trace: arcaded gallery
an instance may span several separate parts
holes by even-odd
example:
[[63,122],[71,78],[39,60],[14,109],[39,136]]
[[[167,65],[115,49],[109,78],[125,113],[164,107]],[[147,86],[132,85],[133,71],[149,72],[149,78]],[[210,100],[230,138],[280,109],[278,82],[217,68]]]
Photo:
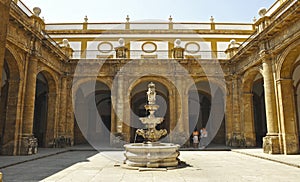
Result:
[[259,10],[259,16],[250,23],[236,23],[216,22],[212,16],[207,22],[176,22],[172,16],[163,21],[152,22],[146,21],[131,21],[130,16],[124,17],[124,22],[92,23],[85,17],[77,23],[46,23],[40,15],[41,9],[37,7],[30,11],[20,0],[0,0],[1,23],[0,30],[0,83],[1,87],[0,98],[0,155],[30,155],[39,152],[38,148],[69,147],[75,145],[91,145],[99,148],[103,147],[118,148],[127,143],[142,142],[142,138],[136,135],[136,130],[144,127],[138,119],[149,114],[144,107],[147,100],[147,85],[152,82],[156,87],[156,102],[160,107],[155,114],[165,119],[156,129],[167,129],[167,135],[160,140],[177,144],[184,148],[192,147],[191,136],[194,130],[207,129],[208,133],[209,145],[246,148],[259,147],[267,154],[299,154],[300,118],[300,3],[296,0],[278,0],[269,8]]

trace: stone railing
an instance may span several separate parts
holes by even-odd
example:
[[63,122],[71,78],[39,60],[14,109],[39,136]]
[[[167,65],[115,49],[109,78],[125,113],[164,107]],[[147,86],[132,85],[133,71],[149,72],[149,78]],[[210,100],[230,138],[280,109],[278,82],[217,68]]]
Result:
[[22,1],[18,0],[13,0],[12,3],[15,3],[25,14],[29,17],[33,15],[33,13]]
[[[104,59],[116,59],[116,51],[114,50],[107,51],[110,53],[102,53],[97,50],[87,50],[83,51],[79,50],[74,50],[72,58],[75,59],[81,59],[79,58],[86,59],[95,59],[99,58]],[[129,50],[128,53],[131,56],[126,58],[135,59],[171,59],[172,55],[172,54],[173,53],[168,50],[159,50],[153,53],[149,54],[146,53],[141,50]],[[211,59],[227,59],[226,55],[224,51],[200,51],[195,54],[190,54],[187,52],[184,53],[184,58],[189,59]]]
[[56,23],[46,24],[45,28],[47,31],[52,30],[58,30],[56,31],[63,30],[196,30],[194,31],[201,30],[228,30],[249,31],[253,31],[254,29],[253,24],[247,23],[194,23],[190,23],[182,22],[184,23],[176,22],[126,22],[104,23],[89,23],[86,22],[82,23]]

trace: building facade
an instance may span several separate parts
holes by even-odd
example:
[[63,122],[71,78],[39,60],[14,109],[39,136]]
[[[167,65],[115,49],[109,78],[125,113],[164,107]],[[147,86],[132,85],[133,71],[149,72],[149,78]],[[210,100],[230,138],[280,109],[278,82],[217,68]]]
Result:
[[37,147],[61,147],[89,143],[95,147],[119,147],[128,142],[140,142],[134,131],[142,126],[137,118],[147,115],[144,106],[147,99],[145,91],[149,82],[155,82],[158,95],[158,103],[161,107],[157,114],[165,118],[164,122],[158,127],[167,129],[169,135],[161,140],[180,144],[184,147],[190,147],[190,137],[195,128],[199,130],[204,127],[208,129],[210,143],[238,147],[263,147],[264,152],[272,154],[295,154],[299,153],[300,109],[300,31],[299,0],[278,0],[268,9],[259,10],[260,17],[253,24],[237,23],[215,23],[212,16],[209,23],[177,23],[170,17],[168,21],[158,22],[148,22],[144,21],[132,22],[128,16],[126,22],[112,23],[89,23],[86,17],[83,23],[46,24],[39,16],[41,10],[35,7],[32,13],[21,1],[0,0],[0,11],[3,18],[0,29],[1,103],[0,108],[0,150],[2,155],[25,155],[37,153]]

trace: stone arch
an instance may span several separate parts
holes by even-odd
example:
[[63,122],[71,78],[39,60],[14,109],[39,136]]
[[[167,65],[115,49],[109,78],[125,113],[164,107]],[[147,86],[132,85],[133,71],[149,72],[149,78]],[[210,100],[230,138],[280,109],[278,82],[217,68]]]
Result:
[[296,61],[298,61],[300,56],[299,49],[300,51],[300,39],[292,44],[287,48],[285,50],[278,59],[276,74],[277,72],[277,78],[288,79],[290,79],[292,76]]
[[202,139],[202,143],[200,140],[200,145],[205,146],[212,142],[213,143],[218,144],[225,145],[226,139],[226,135],[225,112],[225,102],[226,88],[225,83],[220,80],[214,79],[209,79],[205,77],[195,79],[195,84],[196,88],[190,86],[188,94],[188,98],[189,104],[188,109],[189,117],[188,115],[189,125],[189,135],[191,136],[194,129],[200,130],[201,128],[205,127],[209,134],[207,138]]
[[224,81],[221,79],[210,78],[204,77],[197,77],[199,78],[194,78],[194,83],[189,83],[191,84],[187,85],[185,92],[185,94],[189,94],[188,93],[192,87],[193,85],[193,84],[201,82],[207,82],[211,84],[214,84],[220,88],[222,92],[223,92],[225,96],[227,92],[225,80]]
[[283,152],[286,154],[295,154],[299,152],[299,138],[297,124],[297,112],[296,114],[297,107],[296,102],[294,85],[293,74],[300,59],[300,52],[299,54],[300,46],[300,39],[292,44],[287,48],[285,50],[281,55],[278,60],[277,69],[276,71],[277,77],[278,103],[280,107],[278,107],[279,111],[280,129],[280,133],[282,134]]
[[[113,109],[111,105],[111,89],[110,85],[107,85],[107,80],[99,78],[97,80],[87,79],[83,79],[73,85],[73,99],[75,115],[74,120],[74,139],[75,144],[80,144],[88,142],[95,147],[101,147],[110,145],[110,133],[115,130],[114,119],[114,114]],[[93,91],[89,89],[88,93],[83,93],[82,89],[86,83],[89,87],[96,87]],[[94,85],[88,85],[90,84],[96,84]]]
[[46,68],[42,68],[44,69],[39,70],[37,74],[37,75],[39,74],[43,74],[43,75],[46,79],[48,83],[49,87],[49,92],[54,93],[56,93],[56,95],[59,91],[59,86],[58,88],[59,80],[57,74],[50,70]]
[[10,68],[11,72],[15,73],[13,74],[15,75],[19,75],[15,78],[18,79],[23,79],[19,76],[22,75],[24,75],[23,62],[24,62],[26,58],[20,55],[22,54],[19,52],[8,44],[7,43],[5,54],[6,59],[9,60],[15,60],[10,62],[9,61],[7,62]]
[[298,132],[299,142],[300,140],[300,64],[296,64],[295,66],[295,70],[294,68],[293,72],[294,88],[295,92],[295,98],[296,114],[296,118],[297,122],[296,122],[298,126],[297,129],[298,127]]
[[[161,99],[166,101],[166,111],[165,120],[162,124],[157,126],[159,130],[160,129],[167,129],[168,133],[170,133],[174,128],[177,122],[177,120],[175,120],[176,116],[175,107],[175,97],[174,93],[178,96],[178,92],[175,87],[171,82],[167,80],[167,78],[156,76],[146,76],[139,79],[134,82],[131,82],[128,88],[126,100],[128,100],[129,106],[127,110],[124,112],[127,114],[126,118],[130,118],[129,121],[132,119],[134,111],[131,110],[132,106],[132,98],[133,100],[137,93],[138,94],[146,96],[147,86],[150,82],[156,83],[156,90],[159,94],[156,96],[162,98],[157,100],[159,101]],[[125,131],[129,132],[128,135],[129,133],[130,137],[132,141],[133,129],[132,124],[128,123],[126,127]],[[134,95],[132,95],[133,91],[141,84],[143,84],[145,88],[143,88]],[[168,135],[167,137],[162,140],[166,141],[170,140],[169,136]],[[164,92],[163,90],[159,90],[157,86],[163,87],[159,89],[164,89]],[[144,103],[146,103],[147,99],[145,96],[144,100]],[[161,111],[157,111],[158,114]],[[175,111],[173,112],[170,111]]]
[[94,77],[92,78],[86,77],[88,78],[74,78],[76,81],[73,82],[72,89],[73,96],[75,96],[78,90],[82,84],[89,82],[98,81],[103,83],[108,86],[111,91],[112,87],[112,79],[107,77],[108,78],[104,78],[98,77],[97,76],[96,81]]
[[[258,124],[258,120],[254,118],[259,114],[263,118],[265,118],[264,94],[261,94],[258,98],[254,92],[255,87],[259,84],[263,89],[262,83],[263,85],[263,80],[258,83],[257,80],[257,79],[261,80],[263,78],[262,71],[259,67],[253,67],[244,73],[242,80],[242,92],[241,94],[242,98],[241,111],[242,131],[244,132],[245,144],[246,146],[253,147],[258,145],[261,146],[262,144],[262,139],[260,136],[266,135],[265,132],[259,132],[264,134],[258,134],[258,130],[259,131],[265,131],[264,127],[265,129],[266,122],[261,122],[260,121],[261,125]],[[259,110],[256,108],[259,106]]]
[[55,74],[51,73],[47,69],[43,69],[37,73],[36,84],[35,103],[34,116],[33,127],[33,131],[35,136],[38,140],[39,147],[50,147],[56,137],[57,133],[57,121],[59,104],[58,95],[59,95],[58,88],[58,82]]
[[[17,60],[15,55],[12,54],[10,50],[6,49],[5,54],[4,64],[6,75],[6,83],[2,84],[0,87],[1,94],[0,99],[1,106],[0,121],[0,139],[1,153],[5,155],[12,155],[17,153],[17,141],[19,134],[18,125],[21,121],[20,120],[21,109],[18,106],[21,101],[20,97],[21,93],[20,85],[23,85],[20,78],[21,72],[18,60]],[[5,89],[2,88],[5,87]]]
[[[167,79],[163,77],[157,76],[144,76],[133,82],[129,83],[129,86],[127,91],[127,95],[131,93],[132,89],[136,87],[138,85],[143,82],[149,82],[153,81],[158,82],[165,86],[168,90],[170,93],[174,93],[173,92],[175,88],[175,86]],[[145,89],[147,89],[146,87]]]
[[[130,105],[130,130],[131,142],[141,142],[145,140],[143,138],[139,136],[135,136],[135,133],[136,129],[144,128],[145,127],[141,122],[139,119],[141,117],[145,117],[149,115],[149,112],[145,110],[144,106],[145,106],[147,102],[147,98],[146,93],[148,87],[149,81],[144,81],[146,82],[142,82],[134,87],[131,92]],[[165,85],[164,85],[159,82],[155,82],[152,80],[153,84],[154,82],[156,86],[156,104],[159,105],[159,109],[155,112],[155,116],[158,117],[163,117],[164,121],[160,124],[155,127],[158,129],[166,129],[170,134],[170,111],[169,92]]]
[[252,91],[253,84],[257,75],[260,74],[262,77],[263,73],[262,75],[262,71],[259,67],[256,67],[252,68],[245,72],[242,78],[242,89],[243,93],[251,93]]

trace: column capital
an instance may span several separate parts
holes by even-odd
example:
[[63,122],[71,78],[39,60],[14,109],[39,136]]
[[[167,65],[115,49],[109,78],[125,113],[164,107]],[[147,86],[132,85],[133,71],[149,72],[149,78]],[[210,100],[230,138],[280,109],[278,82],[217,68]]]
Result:
[[267,50],[264,49],[260,51],[259,54],[260,58],[264,64],[265,63],[271,61],[273,56],[272,53],[271,53]]

